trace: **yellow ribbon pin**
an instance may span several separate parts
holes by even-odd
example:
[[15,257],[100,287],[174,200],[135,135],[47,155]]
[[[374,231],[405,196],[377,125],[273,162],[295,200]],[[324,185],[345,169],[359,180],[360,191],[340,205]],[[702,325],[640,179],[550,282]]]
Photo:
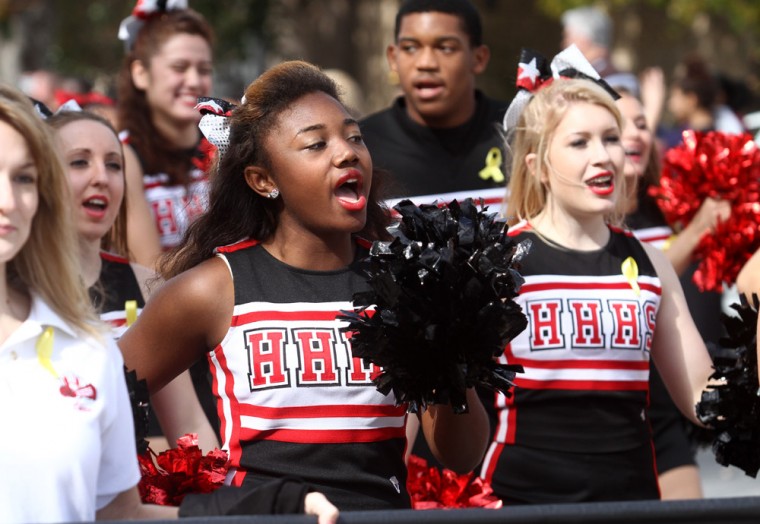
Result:
[[486,158],[486,163],[484,168],[480,170],[479,175],[481,179],[486,180],[490,178],[497,183],[503,183],[505,180],[505,176],[501,170],[502,158],[502,154],[499,148],[493,147],[488,152]]
[[58,378],[58,375],[53,366],[51,360],[53,352],[54,331],[52,327],[47,327],[38,338],[35,346],[38,360],[42,366],[51,373],[54,377]]
[[126,323],[127,327],[131,326],[135,322],[137,318],[137,300],[126,300],[125,303],[125,309]]
[[637,296],[639,296],[641,291],[637,281],[639,273],[637,264],[634,258],[629,256],[622,262],[621,267],[622,273],[626,279]]

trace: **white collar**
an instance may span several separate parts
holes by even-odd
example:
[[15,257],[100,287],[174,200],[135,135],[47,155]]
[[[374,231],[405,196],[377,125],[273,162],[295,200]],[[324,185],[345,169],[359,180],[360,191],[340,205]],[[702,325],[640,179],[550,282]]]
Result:
[[57,330],[62,331],[72,337],[78,337],[79,333],[68,323],[52,310],[48,304],[35,292],[31,292],[31,306],[29,315],[19,328],[15,330],[5,342],[3,346],[10,347],[29,339],[35,339],[43,332],[44,328],[50,326]]

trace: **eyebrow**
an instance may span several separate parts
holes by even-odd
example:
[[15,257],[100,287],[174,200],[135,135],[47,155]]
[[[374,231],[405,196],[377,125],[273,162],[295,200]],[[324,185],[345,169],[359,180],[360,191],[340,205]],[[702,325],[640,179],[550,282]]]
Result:
[[[457,35],[443,35],[441,36],[435,37],[434,42],[436,44],[453,41],[458,43],[462,43],[462,38]],[[421,42],[419,38],[411,36],[399,36],[398,43],[416,43]]]
[[[326,124],[313,124],[315,125],[308,126],[298,131],[295,135],[298,135],[309,132],[318,130],[322,130],[326,128]],[[357,119],[352,118],[347,118],[342,121],[344,126],[352,125],[358,125]]]

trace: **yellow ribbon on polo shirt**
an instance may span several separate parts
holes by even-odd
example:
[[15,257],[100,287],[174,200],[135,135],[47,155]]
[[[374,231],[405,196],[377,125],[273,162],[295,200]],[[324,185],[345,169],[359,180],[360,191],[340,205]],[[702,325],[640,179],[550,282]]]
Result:
[[59,377],[55,369],[52,364],[53,345],[54,337],[54,332],[52,327],[47,327],[38,338],[35,346],[38,359],[43,368],[50,372],[55,378]]
[[486,180],[490,178],[496,183],[503,183],[505,180],[505,176],[501,170],[502,158],[502,154],[500,149],[496,147],[492,147],[488,152],[486,158],[486,163],[484,168],[480,170],[479,175],[481,179]]
[[621,265],[622,274],[626,279],[637,296],[639,296],[641,291],[637,281],[639,273],[637,264],[634,258],[630,256],[624,260]]

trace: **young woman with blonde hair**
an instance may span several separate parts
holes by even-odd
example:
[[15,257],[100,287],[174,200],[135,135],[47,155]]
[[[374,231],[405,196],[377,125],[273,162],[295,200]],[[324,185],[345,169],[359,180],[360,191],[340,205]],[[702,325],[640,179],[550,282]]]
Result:
[[515,394],[510,398],[491,395],[489,405],[495,432],[481,472],[505,504],[515,504],[647,499],[659,498],[647,409],[649,360],[651,353],[677,405],[691,420],[696,421],[694,407],[712,371],[710,357],[689,314],[675,271],[662,253],[617,227],[625,213],[624,150],[621,140],[622,119],[610,93],[593,80],[555,77],[551,83],[535,91],[521,112],[512,133],[512,164],[507,212],[511,226],[509,233],[517,242],[530,241],[531,248],[519,267],[525,281],[516,300],[522,307],[530,326],[507,345],[499,362],[524,365],[525,373],[517,375]]

